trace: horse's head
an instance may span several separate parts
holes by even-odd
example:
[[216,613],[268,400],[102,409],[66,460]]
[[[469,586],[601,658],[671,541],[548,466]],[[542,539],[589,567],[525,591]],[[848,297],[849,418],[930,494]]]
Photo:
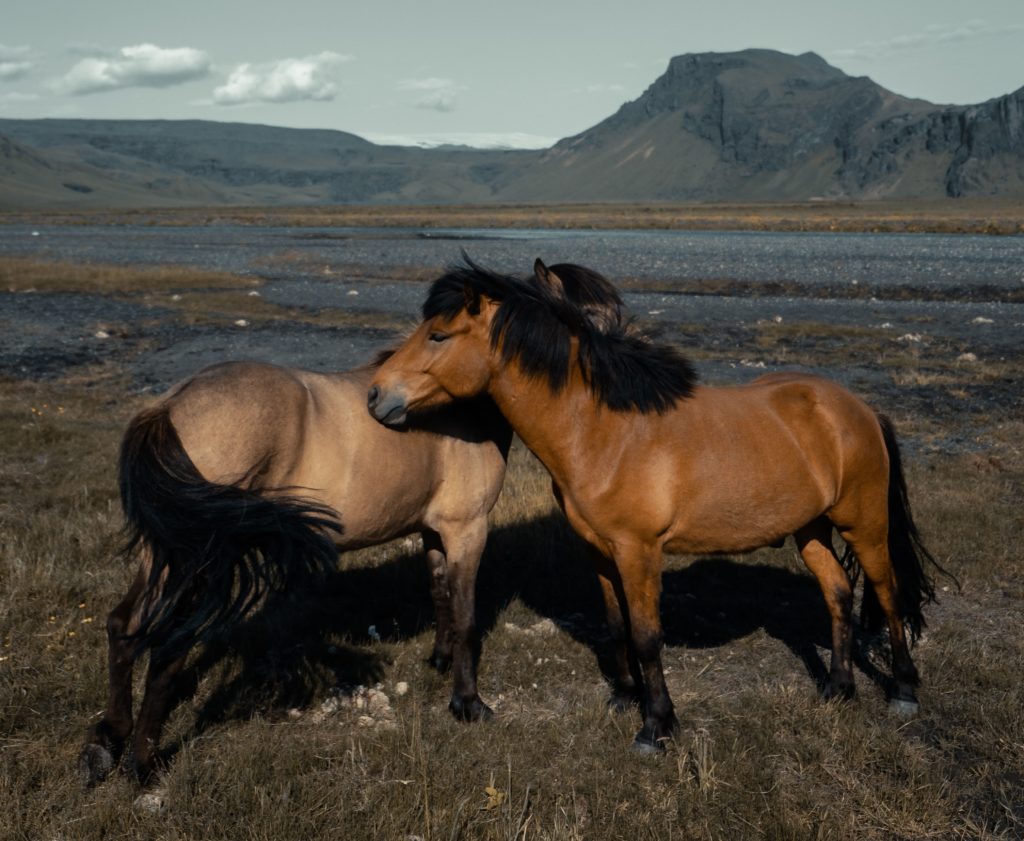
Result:
[[388,426],[397,426],[404,423],[408,415],[439,407],[459,399],[474,397],[486,390],[491,372],[490,320],[496,304],[486,297],[472,300],[467,297],[465,305],[453,315],[439,314],[425,320],[378,369],[368,392],[368,408],[375,419]]
[[571,338],[575,331],[607,332],[621,326],[621,299],[611,283],[594,271],[568,263],[549,268],[537,259],[532,277],[522,280],[489,272],[466,258],[464,265],[456,266],[433,284],[424,307],[424,322],[378,370],[368,395],[370,413],[386,425],[402,425],[409,413],[426,410],[486,392],[495,368],[516,359],[528,375],[546,377],[556,389],[564,383],[568,371]]

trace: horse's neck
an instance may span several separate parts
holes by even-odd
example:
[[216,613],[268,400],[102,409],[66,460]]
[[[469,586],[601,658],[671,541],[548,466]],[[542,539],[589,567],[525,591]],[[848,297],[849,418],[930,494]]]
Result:
[[556,394],[542,379],[525,376],[515,364],[504,368],[492,381],[490,393],[499,410],[522,441],[541,461],[558,484],[570,482],[575,471],[586,458],[587,443],[598,411],[595,401],[576,373],[570,374],[570,383]]

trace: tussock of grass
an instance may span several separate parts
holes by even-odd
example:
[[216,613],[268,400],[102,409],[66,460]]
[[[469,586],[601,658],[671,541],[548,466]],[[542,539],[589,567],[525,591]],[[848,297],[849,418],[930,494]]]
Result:
[[[445,710],[451,683],[425,666],[432,635],[427,576],[414,540],[346,555],[329,587],[270,600],[241,626],[229,651],[199,658],[200,692],[175,712],[164,739],[174,756],[157,788],[166,810],[153,815],[131,805],[138,792],[119,774],[95,790],[83,791],[72,768],[87,724],[95,719],[105,694],[103,617],[128,584],[129,572],[114,558],[119,526],[113,471],[117,442],[131,406],[67,384],[0,383],[0,760],[0,836],[14,838],[256,838],[593,839],[629,838],[1011,839],[1024,833],[1024,752],[1018,735],[1024,702],[1019,501],[1024,485],[1018,422],[993,431],[994,463],[971,455],[914,461],[909,479],[917,519],[937,556],[964,582],[928,611],[929,629],[914,653],[924,679],[921,716],[908,723],[889,717],[882,687],[858,670],[859,699],[847,704],[822,704],[800,655],[819,659],[829,638],[821,595],[790,547],[733,559],[672,559],[665,575],[666,671],[683,727],[665,758],[636,757],[628,749],[639,715],[610,715],[596,656],[602,637],[600,601],[584,550],[553,508],[547,477],[526,452],[515,449],[507,487],[497,510],[479,585],[480,621],[486,633],[479,685],[497,715],[487,726],[460,726]],[[354,685],[378,682],[391,701],[392,721],[361,723],[359,710],[323,705]]]

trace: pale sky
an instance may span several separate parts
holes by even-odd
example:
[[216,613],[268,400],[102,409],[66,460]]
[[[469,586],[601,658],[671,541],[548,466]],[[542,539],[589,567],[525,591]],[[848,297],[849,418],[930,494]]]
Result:
[[813,51],[852,76],[866,75],[898,94],[951,104],[976,103],[1024,87],[1024,0],[776,0],[764,2],[729,0],[633,0],[612,4],[579,0],[512,0],[500,4],[483,0],[249,0],[170,0],[162,3],[133,0],[5,0],[0,22],[0,117],[38,117],[202,119],[339,129],[379,142],[455,141],[478,145],[544,146],[592,126],[647,89],[675,54],[763,47],[794,53]]

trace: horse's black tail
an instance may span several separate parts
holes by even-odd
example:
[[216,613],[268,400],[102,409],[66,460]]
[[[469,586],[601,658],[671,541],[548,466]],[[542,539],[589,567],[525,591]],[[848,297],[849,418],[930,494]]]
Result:
[[177,656],[223,632],[268,589],[286,586],[296,575],[324,572],[336,562],[337,552],[331,535],[342,531],[335,512],[327,506],[301,497],[213,483],[203,478],[184,449],[165,407],[142,412],[129,425],[122,444],[119,465],[120,490],[128,538],[124,553],[134,556],[141,548],[148,553],[150,566],[140,625],[132,636],[137,642],[136,652],[159,648],[163,656]]
[[[926,625],[922,610],[924,605],[936,600],[934,585],[926,570],[926,563],[959,585],[957,579],[940,565],[924,545],[912,515],[907,492],[900,451],[892,423],[885,415],[879,415],[878,419],[889,458],[890,468],[888,495],[888,509],[889,525],[888,548],[896,579],[900,611],[912,640],[916,640]],[[861,624],[868,631],[880,630],[884,622],[884,616],[874,590],[866,580],[861,610]]]

